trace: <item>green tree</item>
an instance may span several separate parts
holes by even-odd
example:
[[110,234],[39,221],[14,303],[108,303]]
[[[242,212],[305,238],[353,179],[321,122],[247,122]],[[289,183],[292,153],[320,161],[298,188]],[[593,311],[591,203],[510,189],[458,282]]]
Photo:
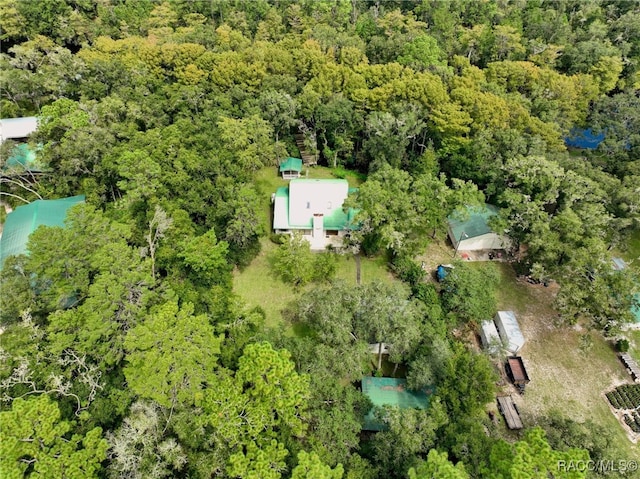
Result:
[[[308,442],[321,461],[332,467],[340,463],[345,464],[353,453],[359,446],[359,437],[362,427],[361,420],[370,408],[370,404],[366,397],[351,384],[344,384],[342,380],[332,374],[314,368],[311,372],[311,397],[309,401],[309,416]],[[334,359],[322,354],[320,362]],[[321,353],[319,349],[315,349],[315,354]],[[304,364],[299,365],[306,369]]]
[[227,261],[228,243],[224,241],[218,241],[214,230],[210,230],[201,236],[190,238],[186,238],[182,243],[178,256],[183,259],[188,271],[192,277],[195,283],[207,285],[220,284],[224,285],[229,283],[230,266]]
[[402,409],[387,407],[383,410],[377,412],[388,426],[388,430],[377,433],[373,444],[376,461],[386,473],[388,477],[405,477],[409,469],[416,466],[420,455],[424,454],[435,445],[436,431],[448,421],[447,416],[438,400],[431,400],[428,410],[412,409]]
[[444,177],[437,177],[429,172],[413,178],[407,172],[386,166],[368,177],[367,181],[359,188],[357,195],[348,198],[345,203],[345,207],[353,207],[359,210],[355,220],[360,224],[359,228],[351,233],[352,240],[362,245],[365,251],[374,252],[383,247],[398,255],[413,254],[426,244],[433,233],[443,227],[448,212],[463,204],[477,204],[482,196],[474,185],[458,181],[453,181],[453,188],[448,187]]
[[501,441],[492,448],[490,459],[491,472],[488,477],[513,479],[521,477],[544,478],[551,476],[561,479],[578,479],[587,477],[587,471],[568,467],[563,468],[561,464],[570,464],[577,461],[589,461],[589,455],[586,450],[575,448],[563,452],[552,449],[547,440],[546,435],[543,429],[537,427],[527,431],[523,440],[511,444]]
[[462,322],[474,321],[478,322],[493,316],[497,307],[497,303],[494,291],[498,281],[498,273],[493,265],[485,265],[481,268],[475,268],[463,262],[455,262],[455,268],[450,271],[442,283],[442,304],[444,309]]
[[217,359],[220,349],[221,338],[215,336],[206,316],[193,316],[193,305],[187,304],[180,308],[176,302],[168,302],[160,307],[139,324],[127,332],[125,343],[127,351],[127,364],[124,370],[130,388],[141,397],[151,399],[166,407],[171,407],[179,403],[192,405],[202,393],[203,386],[213,380]]
[[43,477],[55,479],[71,478],[76,479],[99,477],[102,462],[106,457],[108,447],[107,443],[102,437],[102,429],[95,428],[82,435],[76,434],[69,436],[73,424],[62,420],[58,405],[45,394],[25,400],[20,398],[13,401],[11,410],[0,412],[0,468],[6,478]]
[[268,342],[248,344],[239,360],[237,372],[218,370],[215,379],[215,387],[206,388],[197,398],[198,413],[191,410],[178,413],[174,428],[181,442],[189,445],[196,453],[192,466],[202,474],[211,475],[214,471],[231,470],[236,474],[250,473],[254,459],[273,475],[282,471],[281,462],[288,452],[284,445],[289,439],[306,437],[307,402],[309,397],[309,377],[297,373],[287,350],[276,351]]
[[402,50],[402,55],[398,57],[398,63],[408,66],[416,70],[423,70],[435,65],[440,66],[445,66],[444,55],[435,38],[425,34],[417,37],[410,42],[405,43]]
[[426,462],[421,463],[418,467],[409,469],[409,479],[468,479],[469,477],[462,463],[454,464],[449,461],[446,453],[439,453],[437,450],[433,449],[428,453]]
[[181,445],[173,437],[165,437],[165,427],[162,408],[154,402],[137,401],[132,405],[128,414],[119,428],[107,436],[111,451],[110,471],[117,477],[129,477],[137,479],[149,478],[153,479],[166,477],[177,474],[186,466],[187,458]]
[[291,479],[305,479],[311,477],[319,479],[342,479],[343,475],[343,466],[340,464],[333,469],[322,462],[316,453],[306,453],[305,451],[301,451],[298,455],[298,463],[292,471]]
[[299,234],[295,234],[290,238],[285,238],[285,242],[272,252],[269,257],[270,264],[274,274],[281,278],[284,282],[292,284],[295,286],[302,286],[313,281],[329,281],[335,274],[337,263],[337,259],[332,253],[312,253],[310,243]]

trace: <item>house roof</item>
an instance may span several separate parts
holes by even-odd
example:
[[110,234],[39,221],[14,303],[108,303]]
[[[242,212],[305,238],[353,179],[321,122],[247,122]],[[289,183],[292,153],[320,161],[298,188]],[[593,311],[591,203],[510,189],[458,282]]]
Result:
[[311,229],[313,224],[313,214],[323,214],[324,230],[342,230],[350,224],[355,214],[355,210],[350,209],[345,213],[342,206],[350,191],[347,180],[341,179],[292,179],[287,187],[280,187],[276,192],[274,202],[274,215],[273,228],[282,230],[295,229]]
[[38,121],[37,117],[23,117],[21,118],[16,118],[0,119],[0,143],[8,139],[25,138],[35,131],[36,131],[38,125]]
[[[635,322],[640,324],[640,306],[634,305],[631,310],[631,311],[635,318]],[[638,305],[640,305],[640,293],[635,293],[634,297]]]
[[7,257],[26,253],[27,242],[30,234],[42,225],[51,226],[64,226],[64,222],[68,209],[74,205],[85,201],[84,195],[52,200],[38,200],[26,205],[19,206],[7,216],[0,242],[0,265],[2,265]]
[[3,170],[11,170],[24,171],[39,172],[43,171],[43,166],[37,159],[36,152],[26,143],[22,143],[13,148],[10,155],[7,159],[3,168]]
[[448,223],[457,241],[461,237],[463,233],[467,236],[463,239],[477,237],[494,231],[489,227],[488,222],[490,218],[497,215],[499,210],[496,206],[486,204],[482,207],[467,207],[467,219],[463,220],[455,217],[455,215],[448,216]]
[[[429,388],[419,391],[412,391],[407,388],[407,383],[406,379],[382,377],[373,377],[367,376],[362,379],[362,391],[369,398],[373,405],[379,407],[387,405],[397,407],[401,409],[411,408],[426,409],[429,405],[429,396],[434,392],[433,388]],[[365,417],[365,422],[364,429],[367,430],[379,431],[384,429],[384,425],[377,421],[373,409]]]
[[281,162],[279,168],[279,172],[290,171],[298,171],[298,172],[302,171],[302,161],[301,159],[289,157]]

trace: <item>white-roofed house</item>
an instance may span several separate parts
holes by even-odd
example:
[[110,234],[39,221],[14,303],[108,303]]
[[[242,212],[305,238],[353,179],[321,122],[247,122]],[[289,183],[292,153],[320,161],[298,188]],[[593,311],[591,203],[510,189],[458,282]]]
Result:
[[342,243],[342,238],[351,228],[355,210],[343,211],[343,205],[351,190],[347,180],[341,179],[292,179],[287,187],[280,187],[273,196],[274,208],[273,230],[277,233],[291,233],[295,231],[301,232],[304,238],[309,241],[313,250],[323,250],[330,244],[338,246]]
[[19,141],[23,141],[36,131],[38,126],[38,121],[37,117],[23,117],[21,118],[14,118],[0,119],[0,144],[9,139]]

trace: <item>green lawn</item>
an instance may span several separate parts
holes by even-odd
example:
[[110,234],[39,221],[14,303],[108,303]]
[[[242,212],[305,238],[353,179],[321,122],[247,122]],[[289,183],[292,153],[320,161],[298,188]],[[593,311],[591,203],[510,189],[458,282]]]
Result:
[[[299,295],[319,285],[311,284],[297,290],[272,275],[267,258],[270,252],[278,247],[265,237],[261,242],[262,250],[249,266],[241,271],[235,271],[233,281],[234,290],[246,303],[250,307],[261,306],[266,312],[266,327],[276,327],[283,322],[282,310]],[[361,257],[361,282],[364,283],[377,280],[388,282],[396,281],[387,268],[386,260],[382,257],[367,258]],[[336,274],[336,279],[344,281],[348,284],[356,285],[356,263],[353,255],[339,255]]]
[[627,250],[622,253],[622,257],[634,268],[640,272],[640,231],[635,231],[631,236],[627,244]]

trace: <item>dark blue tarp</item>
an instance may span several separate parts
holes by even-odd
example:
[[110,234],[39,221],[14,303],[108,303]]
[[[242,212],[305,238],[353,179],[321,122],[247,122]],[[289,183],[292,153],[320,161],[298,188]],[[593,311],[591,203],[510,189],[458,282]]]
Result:
[[601,142],[605,139],[605,134],[604,132],[596,134],[590,129],[575,129],[571,130],[570,135],[565,138],[565,144],[570,147],[585,149],[596,149]]

